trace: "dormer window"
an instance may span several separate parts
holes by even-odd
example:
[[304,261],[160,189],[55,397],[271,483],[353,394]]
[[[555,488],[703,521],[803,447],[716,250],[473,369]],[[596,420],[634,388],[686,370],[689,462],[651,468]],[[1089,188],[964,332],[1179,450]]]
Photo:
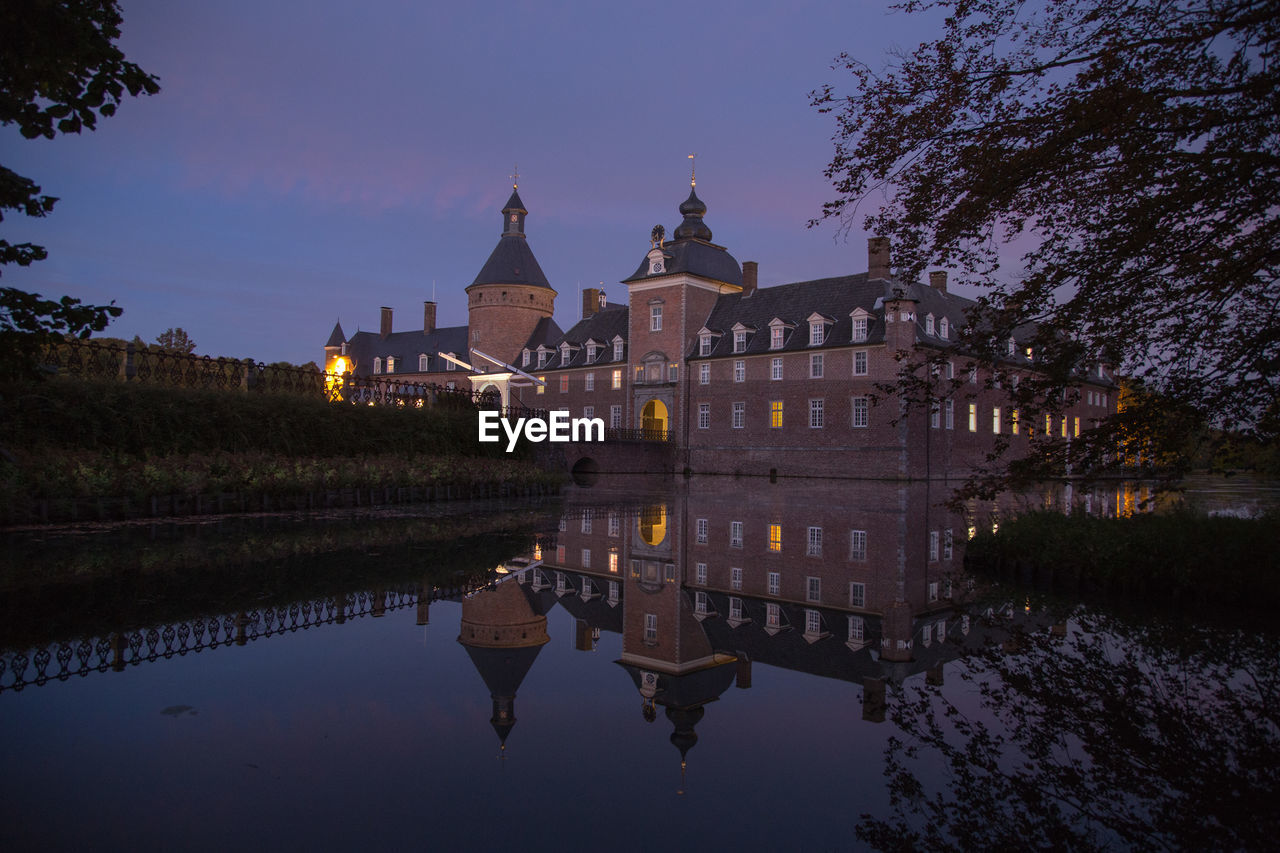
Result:
[[1105,374],[1104,367],[1103,363],[1099,362],[1097,368],[1098,376],[1101,378],[1105,378]]
[[529,367],[531,358],[531,353],[529,349],[525,348],[522,354],[522,367]]
[[376,375],[382,373],[382,359],[379,357],[375,357],[373,360],[373,367],[372,372]]
[[819,320],[811,321],[809,325],[810,335],[809,346],[822,345],[824,338],[825,324]]
[[418,372],[427,372],[429,364],[429,357],[425,354],[420,354],[419,357]]
[[699,356],[709,356],[711,353],[713,345],[713,340],[711,334],[707,333],[699,336]]
[[560,362],[561,366],[566,366],[569,362],[571,354],[569,344],[563,344],[560,349]]
[[770,349],[781,349],[784,343],[785,332],[784,327],[780,325],[776,325],[771,328],[770,333]]
[[593,342],[589,342],[586,347],[586,359],[589,364],[595,361],[597,356],[599,347]]
[[540,369],[546,366],[548,352],[539,348],[537,355],[537,367]]
[[734,330],[733,347],[733,353],[740,353],[745,352],[747,340],[747,334],[745,330]]
[[613,361],[621,361],[623,357],[623,342],[620,337],[613,340]]
[[948,318],[944,317],[939,320],[939,336],[944,339],[949,339],[949,323]]
[[1025,351],[1026,357],[1028,361],[1032,361],[1034,356],[1034,351],[1033,347],[1027,347]]
[[[445,369],[448,371],[452,371],[456,369],[456,366],[454,362],[449,360],[450,359],[445,359],[446,364]],[[455,357],[454,353],[451,352],[446,354],[451,358]]]
[[868,334],[868,318],[864,317],[856,317],[853,319],[852,338],[852,342],[866,342]]
[[386,363],[387,374],[390,374],[395,372],[396,361],[394,357],[388,357]]
[[925,330],[927,335],[935,335],[935,317],[932,313],[926,315],[925,322]]
[[1013,356],[1016,351],[1016,341],[1012,338],[1010,338],[1007,343],[1007,352],[1009,356]]

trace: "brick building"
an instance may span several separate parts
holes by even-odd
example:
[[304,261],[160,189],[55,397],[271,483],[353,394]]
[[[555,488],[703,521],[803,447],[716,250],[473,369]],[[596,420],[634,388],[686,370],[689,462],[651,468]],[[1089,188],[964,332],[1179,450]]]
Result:
[[[893,278],[887,240],[869,239],[867,272],[760,288],[756,262],[739,263],[724,246],[714,244],[704,205],[692,187],[670,239],[657,225],[636,271],[621,281],[628,291],[624,303],[610,306],[601,291],[589,288],[582,293],[582,320],[563,332],[552,318],[556,293],[544,276],[523,233],[527,211],[515,190],[503,209],[503,235],[468,289],[469,326],[436,329],[434,303],[425,303],[423,330],[392,332],[390,308],[383,308],[380,333],[360,333],[347,340],[336,326],[326,348],[326,366],[350,369],[357,377],[383,376],[498,392],[513,404],[603,419],[608,428],[669,436],[676,448],[676,468],[698,472],[909,479],[947,477],[968,472],[989,450],[998,434],[1017,442],[1042,429],[1070,438],[1116,409],[1117,387],[1105,366],[1099,364],[1081,381],[1079,401],[1057,423],[1023,423],[987,369],[975,367],[959,340],[971,301],[947,290],[946,273],[932,273],[929,285]],[[938,356],[939,381],[961,380],[929,411],[918,408],[901,418],[899,404],[877,387],[894,381],[902,357]],[[1000,378],[1009,383],[1034,369],[1033,355],[1024,340],[1010,339]],[[479,368],[469,375],[440,354],[452,355]],[[526,381],[499,361],[536,377],[541,384]]]

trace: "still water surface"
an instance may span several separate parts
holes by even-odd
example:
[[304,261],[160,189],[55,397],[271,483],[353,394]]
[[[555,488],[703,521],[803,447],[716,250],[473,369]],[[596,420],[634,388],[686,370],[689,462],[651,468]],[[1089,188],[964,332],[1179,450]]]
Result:
[[[485,504],[359,516],[283,517],[9,536],[4,542],[0,639],[0,847],[7,849],[352,849],[524,849],[863,848],[855,828],[889,834],[939,825],[970,846],[1022,837],[1028,845],[1069,839],[1131,846],[1154,829],[1178,846],[1197,842],[1179,816],[1196,802],[1220,841],[1246,843],[1276,785],[1275,638],[1268,633],[1103,613],[966,581],[960,572],[966,518],[948,515],[922,486],[797,483],[750,490],[720,482],[671,490],[583,491],[542,507]],[[886,772],[900,785],[916,780],[946,801],[937,809],[892,806]],[[888,749],[892,737],[921,747],[913,759]],[[1059,774],[1077,761],[1089,772]]]

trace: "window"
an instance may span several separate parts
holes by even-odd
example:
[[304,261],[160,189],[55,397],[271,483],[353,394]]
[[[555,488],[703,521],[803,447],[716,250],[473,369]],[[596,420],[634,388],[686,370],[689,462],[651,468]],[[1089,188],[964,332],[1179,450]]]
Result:
[[745,425],[745,402],[734,402],[732,405],[732,428],[737,429],[742,429]]
[[530,365],[531,357],[531,353],[526,347],[522,353],[522,367],[527,367]]
[[586,347],[586,359],[587,363],[591,363],[595,361],[597,356],[598,348],[595,343],[588,343]]
[[1007,342],[1007,354],[1012,357],[1016,351],[1016,341],[1011,337]]
[[768,550],[772,552],[781,552],[781,524],[770,524],[768,527]]
[[558,545],[556,551],[556,563],[563,565],[566,559],[566,547],[563,545]]
[[[549,353],[540,349],[538,352],[537,366],[539,368],[545,367]],[[447,365],[445,369],[451,369],[451,365]]]
[[373,374],[382,374],[382,359],[379,357],[375,357],[373,361]]
[[584,390],[589,392],[594,391],[594,372],[589,372],[584,375]]
[[850,530],[850,555],[849,559],[855,561],[866,561],[867,557],[867,533],[863,530]]
[[977,404],[969,404],[969,410],[968,427],[970,432],[977,432]]
[[673,383],[677,382],[678,378],[679,367],[678,364],[673,362],[668,364],[667,377],[667,381]]
[[1074,419],[1074,424],[1073,429],[1075,438],[1080,436],[1080,419],[1077,415]]
[[695,594],[695,613],[699,615],[706,615],[708,612],[708,599],[706,593],[702,591],[697,591]]
[[809,345],[814,346],[822,344],[824,340],[824,331],[825,327],[823,321],[810,321],[810,336]]
[[948,318],[944,317],[939,320],[939,336],[944,339],[949,338],[949,323]]
[[619,599],[620,584],[615,581],[609,581],[608,586],[608,601],[615,604]]
[[974,366],[969,368],[969,384],[977,384],[978,380],[978,370],[976,366]]
[[[419,357],[418,372],[427,372],[429,360],[427,354],[420,354]],[[527,356],[527,350],[526,352],[526,358]]]
[[696,520],[696,540],[697,544],[707,544],[709,540],[709,526],[707,518],[700,518]]
[[946,362],[945,374],[946,378],[950,380],[954,379],[954,364],[950,361]]
[[822,527],[810,526],[807,530],[807,541],[806,554],[810,556],[821,556],[822,550],[823,531]]
[[781,613],[779,605],[775,603],[768,603],[766,606],[766,627],[772,629],[776,629],[780,628],[780,617]]
[[810,378],[823,378],[824,357],[823,353],[815,353],[810,355]]
[[695,583],[698,585],[706,585],[708,581],[708,568],[706,563],[698,562],[700,563],[696,563],[695,574]]
[[852,342],[863,342],[867,340],[868,328],[868,322],[867,318],[853,318]]
[[747,339],[747,334],[745,330],[735,330],[733,340],[733,353],[740,353],[745,352]]
[[731,569],[731,588],[735,590],[741,590],[743,587],[743,568],[735,567]]
[[783,401],[777,400],[770,402],[770,428],[782,428],[783,424]]
[[699,384],[706,385],[710,384],[711,374],[711,367],[710,363],[704,362],[699,365]]
[[949,528],[943,531],[943,558],[950,561],[953,557],[953,530]]
[[924,625],[922,631],[922,642],[925,647],[931,646],[932,640],[932,625]]
[[940,427],[940,403],[936,400],[930,402],[930,424],[931,428],[936,429]]
[[930,313],[926,315],[925,322],[925,333],[931,336],[935,335],[935,319],[933,314]]
[[611,386],[612,390],[620,390],[622,386],[622,369],[616,369],[612,371]]
[[591,534],[593,530],[593,518],[588,514],[584,514],[581,520],[581,532],[584,534]]
[[745,381],[745,360],[735,360],[733,368],[733,381],[736,383],[740,383]]
[[992,428],[993,434],[999,434],[1001,431],[1001,411],[1000,407],[994,407],[992,411]]
[[945,401],[944,408],[944,423],[945,429],[950,430],[954,429],[954,401],[949,399]]
[[853,607],[857,607],[861,608],[866,606],[865,584],[856,582],[851,582],[849,586],[849,605]]
[[644,617],[644,642],[650,644],[656,644],[657,640],[657,614],[647,613]]
[[779,381],[783,379],[783,361],[781,357],[776,357],[771,360],[771,380],[775,381]]
[[865,376],[868,372],[868,353],[864,350],[854,351],[853,358],[853,375],[858,376]]
[[555,591],[562,594],[569,590],[569,586],[566,577],[563,572],[555,572]]
[[1063,416],[1061,420],[1061,435],[1064,439],[1068,437],[1068,421],[1067,416]]
[[1013,409],[1011,413],[1010,428],[1012,435],[1019,435],[1019,409]]
[[712,338],[710,334],[705,334],[700,336],[699,341],[699,356],[707,356],[711,354],[712,348]]
[[571,355],[570,347],[566,345],[561,347],[560,353],[561,357],[560,362],[562,366],[566,366],[569,362]]
[[698,407],[698,429],[709,429],[710,423],[710,403],[701,403]]
[[740,521],[732,521],[730,525],[730,547],[743,548],[743,523]]
[[868,427],[869,401],[868,397],[856,397],[852,399],[852,426],[855,428],[864,428]]
[[817,577],[808,577],[806,580],[806,600],[812,602],[821,602],[821,579]]
[[735,597],[730,597],[729,602],[729,620],[739,622],[743,621],[743,615],[742,600]]
[[939,560],[940,544],[940,532],[935,530],[929,532],[929,558],[930,562]]
[[864,620],[862,616],[849,615],[847,618],[848,631],[847,640],[850,644],[861,644],[865,642],[865,629]]
[[809,402],[809,426],[814,429],[823,428],[824,424],[824,399],[811,399]]
[[811,609],[806,609],[806,634],[813,635],[817,635],[822,633],[821,618],[819,611]]
[[621,405],[612,405],[610,408],[610,428],[615,429],[621,429],[622,413],[622,409]]
[[780,595],[780,572],[769,572],[767,576],[767,589],[769,595]]
[[562,374],[560,377],[559,387],[560,385],[560,393],[567,393],[569,389],[569,374]]
[[621,361],[623,357],[623,341],[620,339],[616,339],[613,344],[613,361]]
[[582,563],[581,562],[582,568],[587,569],[591,568],[591,551],[588,549],[582,549],[581,555]]
[[650,305],[650,327],[651,331],[660,331],[663,327],[663,306],[659,304]]
[[935,581],[928,584],[928,600],[931,602],[938,600],[939,586],[939,582]]
[[1050,437],[1052,433],[1052,420],[1050,414],[1046,413],[1045,416],[1045,422],[1044,431],[1046,437]]
[[785,331],[783,325],[773,325],[770,330],[770,349],[781,349],[784,343],[784,337]]
[[396,363],[396,359],[393,357],[388,357],[386,363],[386,373],[391,374],[395,372]]
[[619,555],[616,549],[610,549],[608,556],[608,569],[610,573],[617,574],[618,572]]
[[621,529],[621,518],[618,512],[614,511],[609,513],[607,522],[608,530],[609,537],[616,537],[620,535]]

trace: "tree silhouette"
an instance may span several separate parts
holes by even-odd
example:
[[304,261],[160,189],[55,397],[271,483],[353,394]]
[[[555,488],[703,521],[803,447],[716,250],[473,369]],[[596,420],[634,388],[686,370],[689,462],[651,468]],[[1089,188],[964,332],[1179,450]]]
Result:
[[194,352],[197,344],[191,339],[186,331],[180,327],[175,328],[171,327],[163,332],[157,337],[156,342],[162,349],[185,354],[190,354]]

